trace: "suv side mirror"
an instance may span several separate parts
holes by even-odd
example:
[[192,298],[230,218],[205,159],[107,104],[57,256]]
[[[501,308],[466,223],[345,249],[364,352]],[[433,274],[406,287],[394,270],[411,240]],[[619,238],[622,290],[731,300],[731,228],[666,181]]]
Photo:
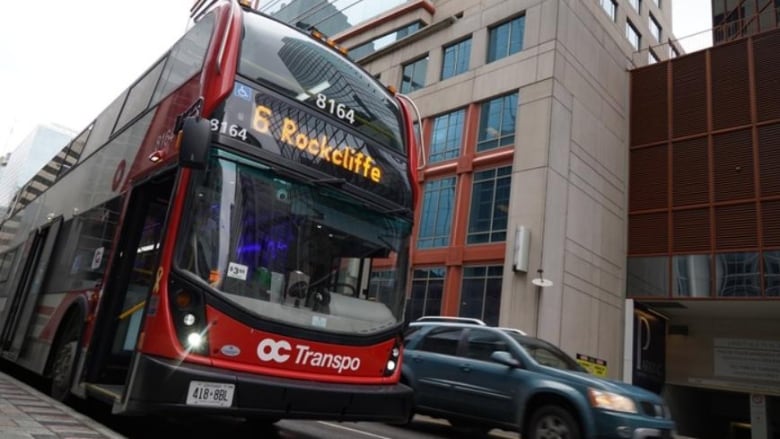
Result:
[[182,122],[181,137],[179,149],[179,163],[181,167],[196,169],[205,169],[208,157],[208,153],[211,140],[211,131],[210,122],[204,118],[195,116],[193,117],[186,117]]
[[490,359],[495,362],[505,365],[511,368],[518,368],[522,365],[518,360],[513,357],[509,352],[505,351],[495,351],[490,355]]

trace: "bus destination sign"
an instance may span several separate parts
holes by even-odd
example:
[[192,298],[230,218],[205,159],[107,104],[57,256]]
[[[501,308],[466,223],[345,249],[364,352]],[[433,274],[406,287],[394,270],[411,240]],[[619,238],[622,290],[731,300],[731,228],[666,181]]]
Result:
[[[269,94],[237,82],[233,93],[211,121],[212,130],[313,168],[341,178],[355,185],[402,205],[407,205],[411,192],[404,174],[406,169],[406,158],[381,146],[372,143],[327,121],[328,114],[318,114],[303,106],[293,106]],[[345,110],[346,115],[353,110]]]

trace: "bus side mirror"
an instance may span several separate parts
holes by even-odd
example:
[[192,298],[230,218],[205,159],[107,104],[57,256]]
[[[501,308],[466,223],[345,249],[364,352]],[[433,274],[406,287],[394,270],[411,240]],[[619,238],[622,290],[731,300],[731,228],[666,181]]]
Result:
[[199,117],[188,117],[183,120],[180,136],[181,136],[179,151],[179,165],[186,168],[199,169],[205,169],[207,164],[209,147],[211,142],[211,130],[209,120]]

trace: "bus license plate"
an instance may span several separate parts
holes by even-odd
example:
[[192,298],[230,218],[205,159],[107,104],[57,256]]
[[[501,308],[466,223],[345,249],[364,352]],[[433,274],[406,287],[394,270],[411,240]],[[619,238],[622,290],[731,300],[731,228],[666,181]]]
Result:
[[189,387],[186,403],[188,405],[222,407],[230,407],[232,403],[235,386],[234,384],[221,383],[197,381],[191,381]]

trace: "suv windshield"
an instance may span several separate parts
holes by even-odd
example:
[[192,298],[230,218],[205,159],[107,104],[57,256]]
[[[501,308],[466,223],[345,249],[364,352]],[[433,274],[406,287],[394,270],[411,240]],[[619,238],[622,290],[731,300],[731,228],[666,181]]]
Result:
[[290,27],[259,14],[249,12],[244,15],[245,30],[238,68],[238,74],[306,104],[318,111],[340,120],[360,132],[362,138],[371,139],[397,152],[403,152],[399,114],[400,110],[387,91],[368,74],[343,56],[317,42],[312,38]]
[[[409,237],[412,224],[401,218],[372,211],[336,190],[316,183],[310,185],[283,178],[273,172],[226,158],[214,158],[207,171],[194,173],[190,185],[189,198],[176,255],[177,267],[193,275],[228,300],[259,317],[324,331],[340,333],[375,333],[394,326],[401,320]],[[378,259],[382,260],[382,271],[371,265]]]

